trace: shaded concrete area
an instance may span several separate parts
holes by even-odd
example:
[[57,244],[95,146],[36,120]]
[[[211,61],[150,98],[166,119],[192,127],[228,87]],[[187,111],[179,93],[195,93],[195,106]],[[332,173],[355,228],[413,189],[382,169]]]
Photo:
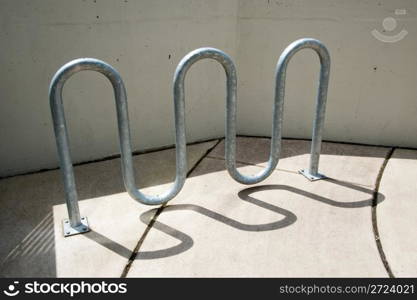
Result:
[[[92,231],[86,234],[63,238],[61,222],[67,215],[60,173],[56,170],[0,180],[0,200],[4,210],[0,219],[0,232],[4,238],[0,248],[1,276],[116,277],[186,277],[190,276],[241,277],[287,276],[302,277],[388,277],[381,254],[385,254],[395,276],[416,276],[417,246],[413,238],[415,225],[415,185],[412,180],[417,177],[417,151],[399,150],[387,161],[392,148],[334,143],[324,143],[319,170],[330,178],[312,183],[299,174],[297,170],[308,167],[310,142],[302,140],[283,140],[281,158],[277,168],[267,180],[254,186],[246,186],[233,181],[225,169],[224,142],[216,140],[188,146],[188,165],[190,173],[183,189],[178,196],[164,208],[141,205],[126,194],[121,178],[119,159],[115,159],[77,166],[75,170],[79,193],[81,214],[88,217]],[[135,166],[139,186],[147,193],[159,193],[169,188],[175,173],[175,149],[170,149],[134,156]],[[265,166],[269,153],[269,139],[262,138],[239,137],[237,158],[240,171],[247,175],[258,172]],[[374,225],[379,227],[382,251],[375,240]],[[373,224],[372,207],[376,204],[377,224]],[[376,198],[374,193],[379,181],[378,173],[383,174]]]
[[[93,231],[87,235],[79,236],[66,240],[62,237],[61,220],[67,217],[63,186],[60,171],[55,170],[0,180],[0,200],[3,209],[0,220],[0,233],[3,238],[0,246],[1,275],[10,277],[49,276],[119,276],[138,238],[146,226],[137,226],[129,222],[129,212],[136,222],[138,213],[149,208],[131,199],[126,195],[122,180],[119,158],[105,161],[81,165],[74,168],[80,202],[81,214],[88,217]],[[160,151],[134,156],[134,163],[139,188],[171,182],[175,175],[175,149]],[[108,257],[100,254],[101,248],[98,243],[89,244],[89,240],[100,239],[100,231],[108,234],[107,229],[115,234],[110,236],[123,244],[124,238],[129,237],[122,260],[118,255]],[[193,167],[196,163],[218,141],[212,141],[188,146],[188,168]],[[71,256],[66,258],[66,253]]]
[[[322,154],[320,158],[320,172],[329,177],[339,180],[373,187],[375,183],[375,178],[366,174],[375,172],[375,165],[381,163],[381,159],[384,159],[387,153],[387,147],[363,146],[348,144],[326,142],[322,144]],[[276,170],[285,170],[295,172],[308,167],[311,141],[301,140],[290,140],[284,139],[282,145],[280,159]],[[270,150],[270,143],[268,138],[245,137],[237,139],[237,150],[236,159],[245,164],[255,164],[261,166],[266,166]],[[224,140],[208,155],[210,157],[223,159],[224,155]]]
[[417,151],[400,149],[396,149],[388,162],[381,180],[379,191],[386,196],[386,201],[382,202],[377,208],[377,221],[382,248],[384,252],[390,268],[394,276],[399,277],[417,277],[417,203]]
[[[285,141],[282,158],[276,171],[263,183],[249,187],[234,182],[224,169],[221,144],[206,157],[192,173],[183,192],[164,209],[149,232],[128,274],[133,277],[140,276],[178,276],[182,277],[195,276],[250,276],[343,277],[387,277],[376,246],[372,229],[371,210],[374,184],[388,149],[383,148],[325,143],[321,169],[334,179],[311,183],[297,173],[298,169],[306,166],[308,161],[308,141]],[[259,166],[240,164],[241,171],[247,174],[259,172],[267,156],[269,144],[265,139],[239,139],[239,152],[236,159]],[[142,220],[149,220],[155,209],[142,214]],[[385,200],[382,194],[379,201]],[[245,153],[246,148],[250,154]]]

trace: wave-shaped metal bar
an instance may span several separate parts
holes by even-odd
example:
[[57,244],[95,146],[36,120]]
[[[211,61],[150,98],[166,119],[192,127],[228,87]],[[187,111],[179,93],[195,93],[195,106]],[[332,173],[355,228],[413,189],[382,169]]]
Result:
[[108,78],[113,87],[116,105],[119,138],[121,153],[122,171],[125,187],[131,197],[145,204],[154,205],[165,203],[177,195],[181,189],[185,181],[187,168],[186,163],[186,148],[184,114],[184,106],[183,99],[175,100],[176,146],[176,176],[174,184],[168,191],[161,195],[145,195],[136,188],[132,157],[132,153],[127,101],[125,88],[120,74],[110,65],[100,60],[89,58],[83,58],[74,60],[66,64],[59,69],[52,79],[49,90],[50,103],[59,158],[61,168],[63,177],[66,200],[68,210],[69,220],[64,220],[64,235],[66,236],[89,231],[87,218],[80,216],[77,193],[69,145],[69,141],[62,98],[62,90],[65,83],[73,74],[83,70],[89,70],[99,72]]
[[[149,196],[145,195],[136,189],[133,174],[133,168],[129,169],[128,173],[125,177],[125,186],[130,196],[135,199],[145,204],[154,205],[161,204],[167,202],[173,198],[179,193],[183,186],[185,181],[187,172],[186,149],[185,101],[185,81],[186,75],[190,67],[199,60],[207,58],[213,59],[219,62],[223,67],[226,73],[228,90],[230,86],[231,91],[227,93],[226,118],[227,125],[226,136],[230,138],[236,136],[235,124],[236,106],[236,73],[234,64],[230,57],[220,50],[213,48],[199,48],[186,55],[179,63],[174,74],[173,85],[174,104],[176,139],[176,177],[174,187],[164,194],[156,196]],[[129,161],[122,164],[128,167],[133,166]],[[125,137],[121,142],[130,141],[130,137]]]
[[283,121],[283,112],[285,93],[285,88],[286,72],[288,64],[293,55],[302,49],[307,48],[313,49],[319,56],[321,65],[319,87],[317,99],[315,120],[314,120],[312,141],[310,162],[309,169],[299,171],[305,176],[311,180],[315,180],[323,178],[325,176],[318,173],[318,166],[321,149],[321,144],[324,124],[325,108],[326,102],[330,68],[330,57],[327,49],[320,41],[308,38],[304,38],[294,42],[287,47],[279,58],[276,68],[275,79],[275,91],[273,113],[272,129],[269,160],[266,167],[260,173],[250,176],[246,176],[240,173],[236,168],[236,158],[235,160],[236,146],[235,136],[236,134],[235,124],[236,106],[236,86],[231,86],[227,85],[228,101],[228,108],[231,108],[227,114],[226,143],[226,163],[229,174],[237,181],[243,184],[254,184],[262,181],[268,177],[274,170],[278,164],[281,148],[282,131]]
[[321,67],[320,68],[320,72],[315,117],[313,127],[311,150],[309,168],[305,170],[300,170],[300,173],[310,180],[312,181],[324,178],[326,177],[318,172],[319,161],[321,150],[321,146],[323,133],[325,114],[328,87],[330,71],[330,56],[326,47],[319,40],[308,38],[304,38],[296,41],[289,45],[284,51],[280,57],[277,65],[276,74],[276,103],[282,106],[285,95],[285,88],[286,72],[288,63],[295,54],[302,49],[309,48],[315,51],[319,57]]
[[[215,60],[221,64],[225,72],[226,78],[226,113],[225,136],[225,151],[226,167],[230,175],[238,182],[246,184],[252,184],[260,182],[269,176],[273,171],[278,163],[279,153],[279,147],[281,136],[281,122],[278,122],[280,118],[282,109],[282,105],[274,105],[274,112],[273,133],[271,141],[271,153],[269,162],[267,168],[263,170],[258,174],[250,176],[246,176],[240,173],[236,167],[236,137],[237,87],[237,78],[235,65],[230,57],[222,51],[214,48],[200,48],[191,52],[180,61],[176,70],[174,78],[174,99],[180,103],[184,104],[184,81],[186,74],[191,66],[198,61],[207,58]],[[178,114],[184,113],[183,108]],[[179,126],[184,127],[182,123],[178,123]]]
[[276,80],[270,152],[270,156],[266,168],[256,175],[247,176],[240,173],[236,167],[236,142],[237,80],[236,69],[232,60],[227,54],[220,50],[213,48],[202,48],[192,51],[181,60],[177,67],[174,77],[174,96],[176,159],[176,175],[174,185],[162,195],[146,195],[136,188],[136,184],[132,158],[132,152],[126,92],[120,75],[112,66],[100,60],[88,58],[74,60],[61,67],[54,76],[51,82],[49,92],[51,109],[61,169],[63,176],[69,220],[64,220],[64,235],[66,236],[89,231],[87,219],[80,217],[77,194],[69,146],[69,142],[62,99],[62,89],[67,79],[79,71],[88,70],[99,72],[108,78],[113,87],[116,105],[123,178],[126,190],[132,198],[144,204],[151,205],[163,204],[175,197],[183,187],[187,172],[186,149],[185,112],[185,100],[184,81],[189,68],[197,61],[207,58],[214,59],[223,66],[226,76],[226,114],[225,137],[225,153],[226,167],[230,175],[237,181],[244,184],[253,184],[263,181],[274,171],[278,162],[281,146],[286,71],[288,63],[292,56],[300,50],[306,48],[310,48],[316,51],[320,58],[321,66],[319,88],[313,132],[310,165],[308,170],[299,171],[312,181],[324,177],[318,173],[318,164],[320,153],[330,66],[330,59],[328,51],[322,43],[313,39],[300,39],[288,46],[280,57],[276,69]]

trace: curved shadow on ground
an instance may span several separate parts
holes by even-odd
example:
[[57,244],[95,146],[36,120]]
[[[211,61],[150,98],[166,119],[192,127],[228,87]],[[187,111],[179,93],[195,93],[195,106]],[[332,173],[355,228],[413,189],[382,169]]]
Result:
[[[284,218],[274,222],[262,224],[246,224],[230,218],[201,206],[192,204],[185,204],[169,205],[163,208],[163,212],[171,212],[189,210],[199,213],[212,219],[239,230],[255,232],[268,231],[275,230],[289,226],[294,223],[297,219],[296,215],[289,211],[279,207],[257,199],[250,197],[242,200],[284,216]],[[176,255],[186,251],[192,247],[194,242],[190,236],[174,228],[156,220],[155,220],[151,229],[156,229],[178,240],[179,244],[165,249],[150,251],[140,251],[135,258],[141,260],[162,258]],[[84,235],[112,251],[126,258],[131,258],[132,252],[125,247],[111,240],[97,232],[91,231]],[[158,210],[158,207],[147,211],[141,214],[140,219],[147,226],[154,217]]]
[[[165,212],[171,212],[181,210],[192,210],[220,222],[237,229],[247,231],[266,231],[279,229],[293,224],[297,219],[296,215],[289,211],[255,198],[249,195],[257,192],[271,190],[284,190],[304,196],[323,203],[337,207],[346,208],[354,208],[369,207],[373,206],[374,196],[374,191],[365,187],[351,183],[330,178],[326,181],[372,195],[369,199],[349,202],[343,202],[337,201],[290,186],[284,185],[264,185],[251,187],[241,190],[238,194],[240,199],[285,216],[282,220],[266,224],[252,225],[242,223],[200,206],[192,204],[182,204],[166,206],[163,210]],[[192,238],[185,234],[173,228],[158,221],[155,221],[154,228],[179,240],[180,244],[169,248],[160,250],[139,252],[137,259],[152,259],[165,257],[179,254],[191,248],[193,244]],[[153,209],[146,212],[141,215],[141,221],[148,225],[158,209]],[[377,202],[381,202],[385,199],[384,195],[378,193]]]
[[[243,200],[274,212],[284,216],[284,218],[278,221],[262,224],[246,224],[230,218],[201,206],[192,204],[179,204],[166,206],[163,210],[163,212],[172,212],[184,210],[190,210],[201,214],[229,226],[239,230],[257,232],[275,230],[289,226],[294,223],[297,219],[296,215],[289,211],[279,207],[254,198],[248,198]],[[191,248],[193,244],[193,239],[189,236],[169,226],[158,221],[155,221],[152,227],[162,232],[175,238],[180,241],[180,243],[172,247],[160,250],[150,251],[142,251],[138,253],[137,259],[153,259],[166,257],[179,254]],[[144,213],[139,217],[144,224],[149,224],[151,220],[156,213],[157,209],[153,209]]]
[[[256,192],[272,190],[284,190],[301,195],[326,204],[337,207],[346,208],[351,208],[372,207],[374,199],[374,191],[361,186],[358,186],[354,184],[329,178],[327,181],[332,183],[350,188],[363,192],[368,193],[372,195],[369,199],[357,201],[347,202],[342,202],[338,201],[305,191],[291,186],[283,185],[263,185],[252,187],[247,188],[240,191],[237,195],[243,200],[258,200],[249,196],[249,195]],[[385,200],[385,196],[378,192],[377,204]]]
[[[326,204],[342,208],[354,208],[371,207],[375,198],[379,204],[386,198],[383,194],[379,193],[375,196],[373,190],[351,183],[328,178],[328,182],[373,195],[370,199],[348,202],[343,202],[337,201],[290,186],[284,185],[262,185],[243,189],[238,193],[238,197],[242,200],[284,216],[281,220],[270,223],[260,224],[246,224],[230,218],[201,206],[192,204],[185,204],[169,205],[163,208],[162,212],[171,212],[189,210],[193,211],[232,227],[239,230],[255,232],[268,231],[280,229],[289,226],[294,223],[297,219],[296,215],[290,211],[252,197],[251,194],[262,191],[275,190],[284,190],[301,195]],[[186,251],[192,247],[194,243],[193,239],[189,235],[163,223],[155,220],[151,228],[156,229],[174,238],[180,242],[177,245],[164,249],[149,251],[138,251],[136,258],[142,260],[163,258],[177,255]],[[96,232],[93,231],[86,234],[86,236],[112,251],[127,258],[132,258],[132,252],[125,247]],[[147,226],[151,223],[159,208],[157,208],[146,211],[140,215],[140,220]]]

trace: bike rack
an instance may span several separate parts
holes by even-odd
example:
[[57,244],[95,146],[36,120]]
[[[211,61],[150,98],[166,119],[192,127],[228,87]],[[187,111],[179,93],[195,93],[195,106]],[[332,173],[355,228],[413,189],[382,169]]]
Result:
[[49,90],[49,97],[55,135],[61,169],[64,182],[64,186],[69,219],[63,220],[64,236],[68,236],[90,231],[87,218],[80,216],[75,180],[69,146],[69,141],[62,99],[62,90],[65,83],[72,75],[80,71],[89,70],[101,73],[111,82],[115,97],[123,179],[126,190],[132,198],[146,205],[159,205],[167,202],[176,196],[182,188],[185,182],[187,170],[186,151],[184,84],[185,77],[190,67],[197,61],[207,58],[214,59],[222,65],[226,74],[227,88],[226,105],[225,149],[226,168],[231,176],[237,181],[244,184],[254,184],[263,181],[274,171],[279,159],[281,144],[286,71],[289,60],[295,53],[304,48],[310,48],[316,51],[320,58],[321,65],[319,89],[317,100],[316,115],[314,123],[309,170],[299,171],[310,180],[325,178],[318,171],[318,164],[320,153],[330,66],[330,59],[328,51],[322,43],[313,39],[300,39],[288,46],[279,58],[276,69],[276,81],[270,154],[267,167],[257,175],[247,176],[241,174],[236,168],[236,140],[237,82],[236,69],[232,60],[227,54],[220,50],[212,48],[202,48],[192,51],[181,60],[175,71],[173,93],[174,97],[176,160],[176,175],[174,184],[170,189],[161,195],[146,195],[136,188],[136,183],[133,166],[131,141],[126,92],[124,84],[120,75],[113,67],[105,62],[91,58],[83,58],[74,60],[61,67],[52,78]]
[[176,139],[176,178],[173,187],[164,194],[153,196],[146,195],[136,189],[135,179],[132,158],[132,152],[129,123],[127,101],[125,88],[120,74],[110,65],[100,60],[89,58],[84,58],[71,61],[59,69],[51,81],[49,92],[51,110],[53,121],[60,163],[62,170],[69,220],[63,220],[64,230],[64,236],[68,236],[89,231],[88,221],[86,217],[81,217],[79,211],[78,200],[71,157],[69,147],[69,142],[62,99],[62,89],[67,79],[77,72],[84,70],[90,70],[98,72],[107,77],[111,83],[114,91],[116,106],[123,177],[124,185],[130,196],[144,204],[151,205],[156,205],[165,203],[177,195],[181,189],[185,181],[186,175],[186,150],[183,97],[181,100],[174,99],[175,107]]
[[313,127],[312,141],[311,148],[309,168],[298,171],[311,181],[313,181],[326,178],[326,176],[318,172],[319,161],[321,150],[322,139],[324,126],[325,112],[327,99],[327,95],[330,71],[330,55],[327,49],[320,41],[313,39],[301,39],[294,42],[287,47],[282,54],[278,62],[276,76],[277,84],[275,92],[279,94],[278,98],[283,102],[285,91],[285,87],[286,71],[288,63],[295,54],[302,49],[307,48],[313,49],[319,57],[321,67],[320,72],[318,91],[316,103],[316,112]]
[[[307,48],[313,49],[318,55],[321,63],[320,75],[315,118],[313,126],[313,132],[309,168],[306,170],[301,170],[298,172],[310,180],[313,181],[325,178],[322,174],[318,173],[318,169],[324,123],[325,111],[330,69],[330,56],[328,50],[320,41],[309,38],[304,38],[296,41],[289,45],[282,53],[277,63],[275,75],[275,93],[274,100],[272,129],[269,160],[265,169],[256,175],[246,176],[237,171],[235,160],[235,144],[236,102],[236,86],[229,86],[229,76],[228,77],[227,91],[228,107],[229,109],[229,99],[234,99],[230,104],[232,112],[227,112],[226,145],[226,163],[229,174],[237,181],[243,184],[253,184],[258,183],[266,179],[275,169],[278,163],[280,154],[281,146],[285,88],[286,72],[288,63],[295,54],[302,49]],[[227,135],[229,127],[233,127],[229,130],[230,136]]]

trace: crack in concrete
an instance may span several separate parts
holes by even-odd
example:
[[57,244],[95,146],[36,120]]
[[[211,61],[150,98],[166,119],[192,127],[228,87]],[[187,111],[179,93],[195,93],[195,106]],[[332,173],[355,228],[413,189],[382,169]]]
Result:
[[395,277],[390,266],[385,254],[379,234],[378,226],[377,221],[377,210],[379,190],[381,181],[386,167],[395,150],[398,148],[392,147],[389,152],[388,152],[380,169],[376,181],[373,196],[372,206],[371,210],[372,214],[372,222],[373,232],[377,248],[382,262],[390,278],[395,278]]
[[[7,179],[20,176],[42,173],[59,169],[59,167],[54,167],[50,168],[45,168],[36,170],[13,174],[13,175],[0,176],[0,180]],[[100,162],[120,158],[120,154],[113,154],[105,157],[73,163],[74,167],[91,163]],[[132,154],[133,156],[166,150],[175,148],[174,144],[169,145],[141,150],[133,151]],[[322,142],[338,144],[342,144],[375,147],[390,148],[395,146],[389,145],[384,145],[348,142],[327,140],[323,140]],[[211,138],[211,139],[195,141],[187,144],[187,146],[218,140],[223,140],[224,137]],[[261,138],[270,139],[270,136],[266,136],[244,135],[238,134],[237,137],[240,138]],[[312,141],[308,138],[302,138],[282,137],[283,140],[289,140]],[[397,149],[417,150],[417,147],[394,147]]]
[[[12,178],[22,176],[43,173],[60,169],[60,167],[55,167],[51,168],[46,168],[20,173],[14,174],[12,175],[0,176],[0,180]],[[144,154],[152,153],[165,150],[175,149],[175,144],[169,145],[151,148],[146,149],[142,150],[136,150],[131,153],[133,157]],[[121,158],[120,152],[119,154],[115,154],[95,159],[73,163],[73,167],[81,166],[87,164],[100,162],[112,160]],[[196,145],[208,142],[214,141],[221,140],[221,138],[211,138],[213,139],[202,140],[198,140],[193,142],[187,143],[187,146]]]
[[[126,278],[129,271],[133,263],[136,259],[138,255],[142,245],[150,230],[152,228],[156,221],[158,217],[162,212],[166,206],[167,202],[159,207],[154,215],[148,224],[147,227],[144,232],[140,238],[131,255],[121,275],[121,278]],[[204,153],[199,159],[190,169],[187,173],[187,178],[192,173],[203,160],[205,158],[209,155],[211,151],[215,149],[220,143],[223,139],[217,139],[217,142]]]
[[[377,176],[373,193],[371,210],[372,212],[372,222],[373,232],[377,248],[382,262],[390,278],[395,278],[385,254],[379,235],[379,232],[377,222],[377,210],[379,190],[381,180],[387,164],[397,147],[391,147],[382,164]],[[146,229],[139,240],[130,257],[121,275],[121,278],[126,278],[129,271],[132,265],[139,253],[141,247],[147,235],[159,216],[166,206],[166,204],[164,204],[158,208],[155,214],[150,221]],[[208,158],[221,160],[225,160],[217,157],[210,156],[210,154],[220,143],[224,139],[218,139],[216,144],[207,150],[205,154],[200,157],[200,158],[187,173],[187,177],[193,172],[202,161],[203,159]],[[236,161],[244,165],[250,165],[263,168],[261,166],[245,162]]]

